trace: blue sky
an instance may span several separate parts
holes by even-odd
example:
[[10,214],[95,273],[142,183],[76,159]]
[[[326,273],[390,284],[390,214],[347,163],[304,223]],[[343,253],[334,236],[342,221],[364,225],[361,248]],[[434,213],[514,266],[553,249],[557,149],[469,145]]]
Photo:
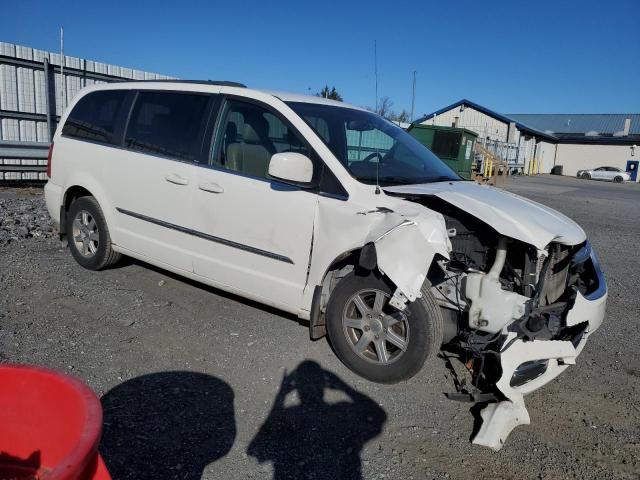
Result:
[[607,113],[640,111],[640,0],[504,2],[457,0],[453,2],[420,0],[375,2],[245,1],[127,1],[89,2],[20,0],[5,3],[0,20],[0,40],[55,51],[59,49],[59,24],[65,27],[65,54],[187,78],[237,80],[254,87],[298,92],[317,91],[325,84],[334,85],[348,102],[362,106],[375,104],[373,44],[376,39],[378,47],[379,96],[390,96],[396,110],[410,110],[412,71],[417,70],[416,116],[438,109],[463,97],[504,113]]

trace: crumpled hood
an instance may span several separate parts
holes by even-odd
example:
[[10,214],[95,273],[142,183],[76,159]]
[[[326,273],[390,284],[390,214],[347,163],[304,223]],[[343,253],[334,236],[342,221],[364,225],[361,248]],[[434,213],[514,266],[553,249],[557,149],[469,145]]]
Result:
[[454,181],[423,184],[383,187],[386,192],[398,194],[434,196],[474,216],[492,227],[501,234],[526,242],[542,250],[552,241],[567,245],[575,245],[585,241],[586,236],[581,227],[568,217],[548,207],[503,190],[469,181]]

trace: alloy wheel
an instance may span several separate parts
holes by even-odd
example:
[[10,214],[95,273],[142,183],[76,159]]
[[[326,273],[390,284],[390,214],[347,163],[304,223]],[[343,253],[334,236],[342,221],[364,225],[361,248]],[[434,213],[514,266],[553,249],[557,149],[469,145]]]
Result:
[[405,314],[389,305],[390,295],[380,290],[374,289],[360,290],[350,297],[345,306],[342,320],[344,333],[350,346],[358,356],[370,362],[378,364],[390,364],[399,359],[406,351],[409,344],[409,325]]
[[80,210],[76,215],[73,221],[72,228],[73,240],[77,250],[84,257],[89,258],[95,255],[98,249],[99,241],[99,235],[97,223],[91,214],[85,210]]

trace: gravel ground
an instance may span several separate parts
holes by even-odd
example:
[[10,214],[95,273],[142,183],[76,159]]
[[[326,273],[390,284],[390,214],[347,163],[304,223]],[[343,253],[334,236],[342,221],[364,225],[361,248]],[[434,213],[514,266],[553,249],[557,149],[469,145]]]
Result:
[[499,453],[468,443],[474,425],[469,404],[447,401],[442,393],[453,389],[449,373],[438,359],[409,381],[392,387],[374,384],[358,378],[340,364],[325,340],[310,343],[306,326],[293,317],[172,275],[133,260],[105,272],[83,270],[53,234],[40,190],[0,190],[0,361],[41,364],[81,377],[103,398],[105,424],[101,451],[114,478],[239,479],[277,478],[354,479],[490,478],[495,479],[549,478],[640,479],[640,358],[638,347],[638,300],[640,296],[640,260],[636,252],[640,226],[640,186],[617,185],[546,176],[532,178],[511,178],[508,189],[558,209],[577,220],[585,228],[604,265],[610,291],[607,319],[573,366],[551,384],[526,398],[533,424],[517,428]]

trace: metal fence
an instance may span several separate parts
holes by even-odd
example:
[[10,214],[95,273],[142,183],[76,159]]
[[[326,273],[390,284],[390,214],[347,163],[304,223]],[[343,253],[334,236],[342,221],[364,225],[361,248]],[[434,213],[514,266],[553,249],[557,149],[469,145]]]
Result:
[[0,42],[0,181],[31,181],[46,180],[46,160],[48,147],[60,117],[66,106],[80,90],[86,86],[125,80],[160,80],[173,78],[168,76],[79,58],[8,43]]

